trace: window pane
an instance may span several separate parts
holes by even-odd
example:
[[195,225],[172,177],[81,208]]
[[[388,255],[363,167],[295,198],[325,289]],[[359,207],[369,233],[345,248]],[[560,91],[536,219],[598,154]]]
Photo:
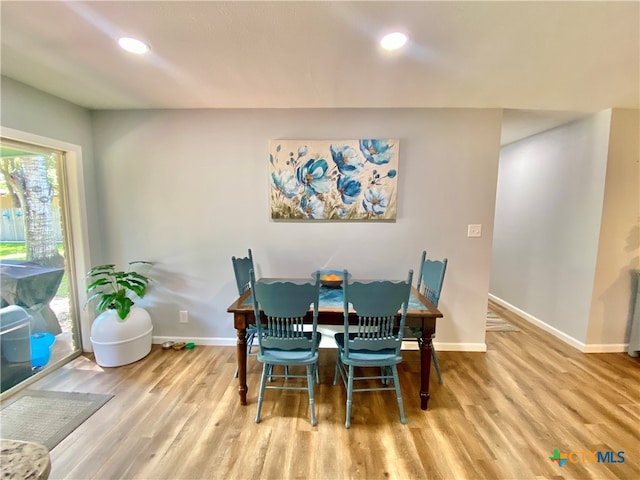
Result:
[[[0,164],[0,277],[3,314],[0,329],[2,392],[39,373],[56,367],[79,354],[80,349],[75,280],[73,276],[73,254],[67,232],[71,232],[67,220],[67,199],[64,152],[2,139],[0,145],[2,156]],[[28,327],[17,325],[22,312],[28,317]]]

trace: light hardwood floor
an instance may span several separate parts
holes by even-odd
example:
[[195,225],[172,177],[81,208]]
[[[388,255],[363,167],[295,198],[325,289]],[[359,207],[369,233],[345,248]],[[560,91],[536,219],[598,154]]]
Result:
[[[148,357],[130,366],[102,370],[88,357],[81,357],[34,384],[30,388],[115,394],[114,398],[52,450],[52,478],[85,479],[289,479],[399,478],[404,479],[640,479],[640,361],[625,354],[583,354],[492,303],[491,308],[521,328],[522,332],[488,332],[486,353],[438,352],[445,384],[439,385],[433,373],[428,411],[419,410],[417,352],[408,352],[400,371],[408,425],[401,425],[393,392],[355,393],[351,430],[344,429],[345,391],[341,384],[332,386],[335,350],[321,350],[321,382],[316,391],[318,426],[310,427],[306,392],[267,391],[260,425],[254,422],[260,367],[254,358],[248,359],[249,406],[239,406],[233,347],[197,347],[191,351],[163,351],[156,345]],[[555,449],[568,452],[624,451],[624,463],[567,463],[562,467],[549,459]]]

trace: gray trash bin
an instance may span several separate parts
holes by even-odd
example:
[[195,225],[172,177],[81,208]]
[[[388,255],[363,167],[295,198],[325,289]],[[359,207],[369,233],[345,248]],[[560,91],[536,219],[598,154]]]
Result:
[[18,306],[12,305],[0,309],[0,392],[4,392],[18,384],[32,375],[30,331],[30,316],[26,310]]
[[30,335],[30,316],[24,308],[18,306],[12,305],[0,309],[0,349],[3,359],[11,363],[31,362]]

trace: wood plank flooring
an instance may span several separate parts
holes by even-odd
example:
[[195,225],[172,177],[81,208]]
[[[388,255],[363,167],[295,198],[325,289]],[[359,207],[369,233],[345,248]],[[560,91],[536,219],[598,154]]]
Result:
[[[252,356],[248,363],[249,406],[240,407],[234,375],[235,347],[197,347],[191,351],[163,351],[156,345],[149,356],[133,365],[110,369],[99,368],[88,355],[79,358],[32,385],[30,388],[114,394],[114,398],[52,450],[52,479],[545,479],[640,479],[640,360],[621,354],[583,354],[493,303],[490,308],[521,328],[522,332],[487,332],[487,353],[438,352],[445,384],[439,385],[433,371],[429,410],[419,410],[418,352],[407,352],[400,373],[408,425],[401,425],[393,392],[355,393],[351,429],[344,429],[345,389],[341,384],[332,386],[335,350],[321,350],[321,384],[316,388],[317,427],[310,427],[306,392],[267,391],[260,425],[254,422],[260,366]],[[562,452],[624,451],[624,463],[581,462],[577,453],[562,467],[549,459],[555,448]]]

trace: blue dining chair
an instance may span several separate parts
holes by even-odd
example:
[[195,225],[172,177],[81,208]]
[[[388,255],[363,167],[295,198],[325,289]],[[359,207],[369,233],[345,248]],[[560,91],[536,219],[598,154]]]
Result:
[[[413,271],[409,270],[407,281],[373,281],[348,283],[348,271],[344,272],[343,292],[344,296],[344,332],[335,335],[338,350],[334,380],[335,385],[340,374],[347,391],[345,428],[350,428],[353,393],[358,392],[389,390],[395,390],[399,410],[401,423],[406,423],[397,367],[402,361],[401,349],[407,309],[410,296]],[[358,320],[356,331],[349,333],[349,304],[353,307]],[[382,386],[372,387],[354,388],[354,382],[372,380],[382,380]],[[355,376],[355,367],[375,367],[377,375]],[[400,311],[399,322],[396,321]]]
[[[321,335],[317,330],[320,287],[319,272],[315,273],[315,282],[298,282],[284,280],[272,281],[256,281],[254,271],[250,270],[250,276],[255,318],[264,320],[256,321],[258,345],[257,360],[263,364],[255,422],[259,424],[265,389],[308,390],[311,421],[313,427],[317,424],[314,401],[314,374],[317,374],[318,362],[318,351]],[[302,387],[283,385],[267,385],[267,377],[283,378],[286,384],[289,379],[306,378],[308,387]],[[306,375],[299,375],[289,372],[282,375],[273,374],[273,369],[275,365],[290,366],[306,366]],[[304,331],[304,320],[311,309],[312,313],[312,327],[310,331]]]
[[[248,255],[245,257],[238,257],[232,256],[232,262],[238,294],[241,295],[247,291],[250,287],[250,272],[254,267],[252,253],[251,249],[248,249]],[[254,344],[255,336],[257,332],[256,326],[251,324],[247,326],[246,333],[247,355],[256,355],[252,351]],[[237,366],[234,375],[237,379],[238,373]]]
[[[417,289],[437,308],[438,306],[445,275],[448,261],[447,258],[440,260],[431,260],[426,258],[426,251],[423,250],[420,263],[420,273],[418,278]],[[443,384],[437,353],[435,348],[432,344],[431,354],[433,363],[438,377],[439,384]],[[417,330],[412,336],[407,336],[407,340],[414,340],[420,343],[422,339],[421,331]]]
[[232,262],[236,283],[238,294],[241,295],[250,288],[250,270],[255,268],[254,267],[252,252],[249,248],[247,257],[238,257],[232,256]]

